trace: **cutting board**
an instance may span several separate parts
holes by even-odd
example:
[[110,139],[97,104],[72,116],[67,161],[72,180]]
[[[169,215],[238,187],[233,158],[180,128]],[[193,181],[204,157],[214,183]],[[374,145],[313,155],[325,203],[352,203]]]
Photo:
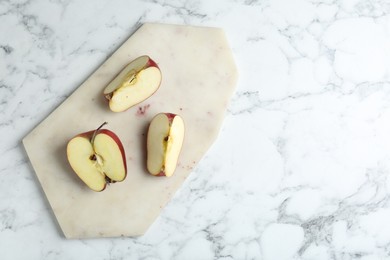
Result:
[[[119,236],[138,236],[144,234],[200,160],[217,137],[225,114],[228,103],[236,84],[237,72],[231,52],[222,29],[214,28],[159,24],[144,24],[68,98],[42,122],[24,138],[23,143],[35,172],[63,232],[66,238],[114,237]],[[127,178],[123,182],[112,184],[102,192],[91,191],[77,176],[69,166],[66,155],[66,144],[74,135],[94,129],[105,121],[109,122],[106,128],[116,133],[125,147],[128,170]],[[118,113],[111,112],[102,94],[104,88],[127,63],[142,55],[148,55],[157,62],[162,72],[163,79],[159,90],[150,98],[124,112]],[[146,172],[146,140],[147,128],[153,116],[161,112],[169,112],[181,115],[185,121],[186,129],[185,139],[175,174],[171,177],[154,177]]]

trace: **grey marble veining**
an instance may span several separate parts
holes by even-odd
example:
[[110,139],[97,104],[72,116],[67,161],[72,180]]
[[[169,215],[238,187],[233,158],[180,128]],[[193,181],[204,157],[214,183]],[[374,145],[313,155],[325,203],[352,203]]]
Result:
[[[0,1],[0,143],[0,250],[3,259],[288,259],[388,259],[390,255],[389,193],[390,189],[390,98],[390,6],[388,1],[309,1],[303,0],[281,1],[117,1]],[[224,28],[233,50],[240,74],[237,91],[232,101],[218,140],[147,233],[139,238],[84,240],[66,240],[59,235],[58,227],[19,141],[68,96],[143,22],[153,22],[216,26]]]

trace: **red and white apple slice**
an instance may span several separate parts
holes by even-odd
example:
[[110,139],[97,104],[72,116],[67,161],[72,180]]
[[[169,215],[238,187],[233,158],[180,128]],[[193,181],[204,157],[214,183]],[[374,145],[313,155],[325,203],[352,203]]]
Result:
[[147,168],[150,174],[157,176],[165,176],[169,177],[172,176],[176,168],[180,152],[183,144],[185,128],[183,119],[178,115],[170,113],[160,113],[153,118],[149,126],[147,138]]
[[112,111],[117,112],[124,111],[133,106],[145,100],[157,91],[161,83],[162,77],[161,72],[157,64],[148,56],[141,56],[131,62],[108,84],[103,93],[109,101],[109,106]]
[[111,131],[106,129],[100,129],[107,123],[103,123],[100,127],[95,130],[80,134],[72,138],[67,145],[67,158],[73,170],[88,187],[95,191],[101,191],[105,189],[107,183],[111,183],[123,181],[126,177],[127,171],[126,158],[123,146],[118,136]]

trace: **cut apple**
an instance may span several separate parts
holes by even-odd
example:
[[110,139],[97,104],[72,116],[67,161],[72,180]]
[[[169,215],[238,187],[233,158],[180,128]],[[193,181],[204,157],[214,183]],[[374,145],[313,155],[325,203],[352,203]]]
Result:
[[115,112],[119,112],[124,111],[133,106],[145,100],[157,91],[161,83],[162,77],[161,72],[157,64],[148,56],[141,56],[131,62],[108,84],[103,93],[108,100],[110,109]]
[[147,168],[150,174],[157,176],[165,176],[169,177],[172,176],[176,168],[180,152],[183,144],[185,128],[183,119],[178,115],[170,113],[160,113],[153,118],[149,126],[147,138]]
[[73,170],[88,187],[95,191],[103,191],[106,187],[107,183],[111,183],[123,181],[126,177],[127,171],[126,158],[123,146],[118,136],[111,131],[106,129],[100,129],[107,123],[103,123],[98,129],[77,135],[70,140],[67,146],[67,158]]

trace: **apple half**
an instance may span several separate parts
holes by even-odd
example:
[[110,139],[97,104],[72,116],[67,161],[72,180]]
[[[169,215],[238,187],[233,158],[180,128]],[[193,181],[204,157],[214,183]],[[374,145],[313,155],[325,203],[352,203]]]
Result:
[[183,119],[178,115],[170,113],[160,113],[153,118],[149,126],[147,137],[147,168],[149,173],[155,176],[165,176],[169,177],[172,176],[176,168],[180,152],[183,144],[185,128]]
[[158,66],[150,57],[145,55],[146,56],[141,56],[129,63],[106,87],[103,92],[104,95],[109,102],[110,109],[114,112],[121,112],[145,100],[157,91],[161,83],[162,77],[161,72]]
[[73,170],[88,187],[95,191],[103,191],[108,183],[120,182],[126,178],[127,172],[126,158],[123,146],[120,140],[116,134],[109,130],[101,128],[107,123],[103,123],[100,127],[95,130],[80,134],[74,137],[68,142],[67,149],[67,158]]

